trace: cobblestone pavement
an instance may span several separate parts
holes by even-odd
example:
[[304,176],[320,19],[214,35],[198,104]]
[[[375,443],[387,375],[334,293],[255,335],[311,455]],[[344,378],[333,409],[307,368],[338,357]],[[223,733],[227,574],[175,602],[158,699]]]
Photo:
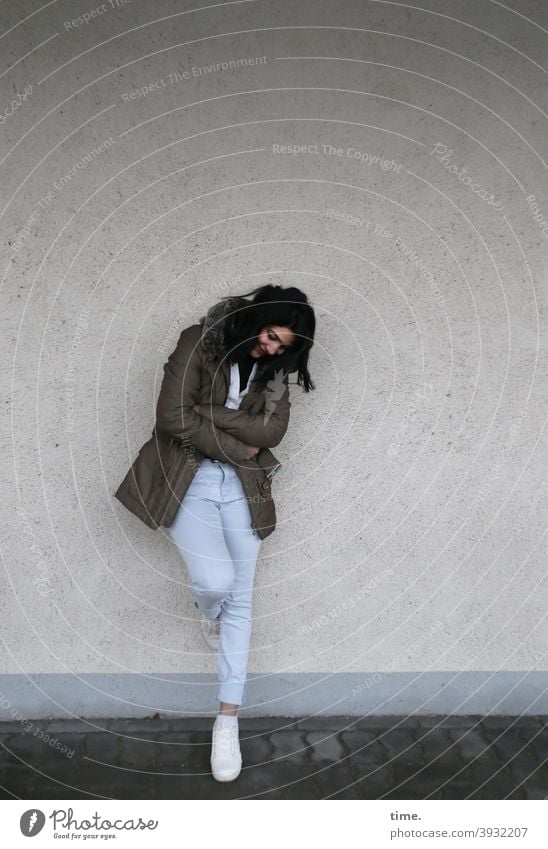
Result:
[[375,717],[251,718],[239,718],[243,769],[236,782],[218,783],[211,777],[210,762],[212,718],[195,718],[123,720],[69,720],[35,721],[27,731],[18,722],[0,723],[0,797],[28,799],[174,799],[243,798],[292,799],[544,799],[548,797],[548,717],[461,717],[457,716]]

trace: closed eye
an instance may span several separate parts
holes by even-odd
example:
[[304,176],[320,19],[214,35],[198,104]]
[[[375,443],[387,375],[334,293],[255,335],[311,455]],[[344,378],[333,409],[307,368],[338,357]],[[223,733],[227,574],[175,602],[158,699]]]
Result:
[[[280,341],[279,339],[273,331],[269,331],[268,335],[271,340],[276,341]],[[280,347],[277,352],[278,355],[285,353],[286,349],[284,346],[280,346]]]

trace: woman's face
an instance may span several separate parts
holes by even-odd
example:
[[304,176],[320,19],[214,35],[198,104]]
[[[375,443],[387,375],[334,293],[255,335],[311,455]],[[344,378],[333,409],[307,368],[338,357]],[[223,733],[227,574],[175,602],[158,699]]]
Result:
[[292,346],[295,340],[295,335],[290,328],[274,325],[267,325],[263,327],[258,336],[258,345],[253,348],[250,353],[252,357],[259,358],[267,355],[272,356],[283,354],[288,348]]

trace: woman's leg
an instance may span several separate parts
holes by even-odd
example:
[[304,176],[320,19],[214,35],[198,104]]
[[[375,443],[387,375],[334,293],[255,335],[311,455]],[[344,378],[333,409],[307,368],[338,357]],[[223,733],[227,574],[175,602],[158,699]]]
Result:
[[217,698],[221,703],[219,712],[235,715],[238,707],[244,703],[247,695],[247,667],[252,625],[252,597],[257,558],[262,541],[251,525],[250,510],[240,481],[234,470],[229,465],[225,470],[227,478],[223,492],[224,498],[221,504],[221,519],[227,548],[231,556],[235,574],[232,587],[224,598],[218,659],[219,683]]
[[231,555],[225,540],[219,499],[222,476],[219,467],[210,468],[209,464],[203,469],[199,469],[181,504],[173,524],[166,530],[177,546],[186,564],[191,581],[192,590],[199,609],[207,619],[215,619],[221,611],[222,602],[234,584],[235,573]]

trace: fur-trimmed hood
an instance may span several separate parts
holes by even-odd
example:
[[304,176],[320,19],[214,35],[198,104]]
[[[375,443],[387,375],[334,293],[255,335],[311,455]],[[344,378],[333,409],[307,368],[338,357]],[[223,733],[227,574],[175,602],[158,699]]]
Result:
[[231,314],[243,305],[249,304],[249,301],[242,297],[238,296],[234,296],[225,300],[217,302],[207,311],[206,315],[200,318],[199,322],[202,326],[201,342],[206,358],[211,360],[222,359],[225,352],[224,335],[226,322]]

